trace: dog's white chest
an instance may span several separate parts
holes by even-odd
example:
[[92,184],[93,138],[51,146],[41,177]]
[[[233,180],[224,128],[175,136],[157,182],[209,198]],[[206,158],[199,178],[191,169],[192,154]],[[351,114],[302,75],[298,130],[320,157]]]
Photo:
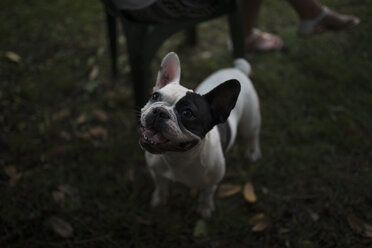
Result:
[[146,159],[151,169],[155,171],[156,174],[173,181],[182,183],[189,187],[204,188],[214,184],[223,178],[225,170],[225,159],[222,151],[218,134],[216,129],[213,129],[206,138],[206,142],[200,147],[197,147],[197,152],[192,150],[185,153],[177,153],[162,155],[155,155],[150,153],[146,153]]
[[206,173],[206,168],[198,161],[184,161],[180,163],[179,161],[174,161],[170,160],[172,161],[167,161],[168,167],[168,171],[165,171],[164,176],[169,179],[173,181],[180,182],[190,187],[202,187],[208,182],[204,176]]

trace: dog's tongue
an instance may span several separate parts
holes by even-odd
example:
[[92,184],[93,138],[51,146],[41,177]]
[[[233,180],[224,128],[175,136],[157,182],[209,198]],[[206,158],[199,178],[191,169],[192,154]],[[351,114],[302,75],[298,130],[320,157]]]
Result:
[[162,143],[166,141],[166,140],[160,133],[155,131],[154,129],[144,128],[143,129],[143,135],[149,139],[150,140],[156,143]]

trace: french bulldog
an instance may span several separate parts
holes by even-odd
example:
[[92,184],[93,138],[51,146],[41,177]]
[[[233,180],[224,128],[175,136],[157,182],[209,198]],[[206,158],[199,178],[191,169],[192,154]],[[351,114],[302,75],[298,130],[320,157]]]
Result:
[[215,208],[213,197],[218,185],[225,173],[225,153],[233,144],[238,132],[247,140],[246,154],[250,160],[255,161],[261,157],[259,138],[261,120],[258,96],[248,76],[250,69],[249,63],[243,59],[234,60],[235,67],[220,70],[212,74],[201,83],[195,91],[180,85],[181,68],[178,55],[172,52],[165,56],[161,63],[153,93],[146,105],[141,109],[140,124],[140,145],[145,151],[145,158],[155,183],[155,190],[152,196],[151,205],[155,207],[166,203],[168,196],[168,181],[174,181],[181,182],[189,187],[199,189],[199,194],[197,212],[204,218],[210,217]]

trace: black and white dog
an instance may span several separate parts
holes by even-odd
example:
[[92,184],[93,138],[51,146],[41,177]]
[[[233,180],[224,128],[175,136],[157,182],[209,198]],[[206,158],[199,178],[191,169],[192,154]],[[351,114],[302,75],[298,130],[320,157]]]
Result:
[[213,197],[218,184],[223,178],[225,171],[225,160],[224,153],[233,145],[239,126],[239,132],[248,140],[247,155],[253,162],[261,157],[259,142],[259,136],[261,120],[258,97],[254,88],[248,77],[250,66],[246,60],[240,59],[235,60],[235,68],[224,69],[216,72],[203,81],[198,87],[195,92],[180,85],[180,65],[178,57],[175,53],[168,53],[162,61],[152,96],[146,105],[141,109],[141,132],[140,145],[146,150],[145,157],[156,185],[151,204],[155,206],[166,203],[168,195],[168,181],[178,181],[188,186],[200,189],[198,212],[204,218],[210,217],[214,207]]

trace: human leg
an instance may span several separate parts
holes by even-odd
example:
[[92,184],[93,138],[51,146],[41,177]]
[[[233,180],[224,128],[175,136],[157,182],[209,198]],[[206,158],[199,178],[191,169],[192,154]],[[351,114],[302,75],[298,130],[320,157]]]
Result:
[[262,0],[241,0],[240,3],[242,9],[244,26],[245,36],[245,48],[247,52],[262,52],[279,50],[282,46],[282,41],[279,36],[261,31],[255,28],[257,19],[262,2]]
[[288,1],[298,14],[301,21],[299,28],[299,34],[306,35],[320,32],[326,30],[343,30],[351,27],[356,25],[360,22],[359,18],[352,15],[347,15],[341,14],[329,9],[322,6],[315,0],[288,0]]

